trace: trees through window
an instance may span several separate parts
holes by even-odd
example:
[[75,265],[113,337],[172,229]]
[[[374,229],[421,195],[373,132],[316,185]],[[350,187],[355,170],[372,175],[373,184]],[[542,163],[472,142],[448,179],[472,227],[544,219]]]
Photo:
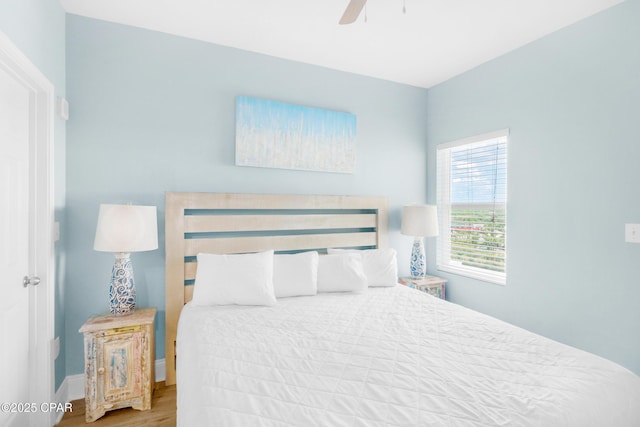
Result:
[[438,269],[497,283],[506,284],[506,260],[507,152],[508,130],[499,131],[439,145],[437,149],[437,202],[439,214],[440,233],[438,239],[437,263]]

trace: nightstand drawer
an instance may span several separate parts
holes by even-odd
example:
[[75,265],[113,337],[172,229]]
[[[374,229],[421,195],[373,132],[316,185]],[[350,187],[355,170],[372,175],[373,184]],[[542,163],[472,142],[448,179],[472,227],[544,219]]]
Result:
[[111,329],[105,332],[106,335],[114,335],[119,334],[136,332],[141,331],[142,327],[139,325],[135,326],[125,327],[115,328]]

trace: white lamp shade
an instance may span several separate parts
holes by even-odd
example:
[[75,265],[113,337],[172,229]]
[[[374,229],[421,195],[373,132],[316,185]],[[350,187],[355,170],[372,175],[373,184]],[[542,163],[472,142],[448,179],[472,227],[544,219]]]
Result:
[[401,232],[402,234],[416,237],[429,237],[438,235],[438,230],[437,207],[434,205],[409,205],[402,208],[402,217]]
[[157,215],[155,206],[116,205],[110,204],[101,204],[99,214],[93,250],[117,253],[126,253],[152,250],[158,248],[157,227]]

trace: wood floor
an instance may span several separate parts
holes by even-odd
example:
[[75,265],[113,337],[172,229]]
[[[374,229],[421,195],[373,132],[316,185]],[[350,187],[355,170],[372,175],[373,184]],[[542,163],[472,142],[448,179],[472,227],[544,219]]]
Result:
[[148,411],[140,411],[129,408],[121,409],[107,412],[104,416],[92,423],[88,424],[85,423],[85,403],[84,399],[78,400],[72,402],[72,411],[65,414],[61,421],[55,427],[91,426],[100,427],[104,426],[115,427],[135,427],[143,425],[149,426],[170,427],[176,426],[176,385],[165,386],[163,381],[156,384],[152,401],[152,408]]

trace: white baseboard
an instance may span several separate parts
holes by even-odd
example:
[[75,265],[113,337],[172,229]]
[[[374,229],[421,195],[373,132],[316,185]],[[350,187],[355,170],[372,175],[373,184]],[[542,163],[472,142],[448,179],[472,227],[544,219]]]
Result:
[[[68,380],[67,382],[68,376],[63,381],[61,385],[58,389],[55,394],[55,401],[58,405],[67,403],[70,400],[67,400],[68,392]],[[56,411],[53,417],[52,421],[54,425],[60,422],[65,412],[60,411]]]
[[165,381],[166,377],[166,363],[165,359],[157,359],[155,362],[155,381],[157,382],[161,381]]
[[[57,403],[65,403],[84,398],[84,374],[79,374],[75,375],[66,376],[61,385],[56,392],[55,397]],[[159,359],[155,361],[155,382],[164,381],[166,377],[166,364],[165,359]],[[63,414],[62,412],[58,414],[60,419],[56,419],[56,423],[60,421]]]
[[67,402],[84,398],[84,374],[78,374],[65,377],[65,382],[67,382]]

